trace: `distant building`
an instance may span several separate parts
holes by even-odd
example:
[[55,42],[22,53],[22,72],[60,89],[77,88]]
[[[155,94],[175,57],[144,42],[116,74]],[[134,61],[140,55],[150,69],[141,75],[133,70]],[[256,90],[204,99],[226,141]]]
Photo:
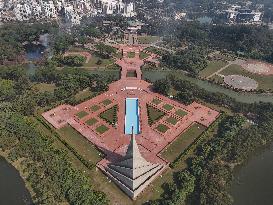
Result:
[[244,9],[239,6],[232,6],[230,9],[226,10],[227,18],[230,23],[257,23],[261,22],[263,13],[261,12],[254,11],[250,9]]

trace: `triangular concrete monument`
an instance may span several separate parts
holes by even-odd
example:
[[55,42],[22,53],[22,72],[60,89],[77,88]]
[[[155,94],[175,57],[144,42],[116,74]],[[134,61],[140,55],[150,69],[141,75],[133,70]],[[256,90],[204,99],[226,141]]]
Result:
[[164,164],[154,164],[147,161],[143,158],[140,152],[132,128],[131,140],[126,153],[124,157],[118,162],[114,163],[110,163],[105,169],[114,182],[128,195],[132,198],[135,199],[151,182],[160,172],[164,168]]

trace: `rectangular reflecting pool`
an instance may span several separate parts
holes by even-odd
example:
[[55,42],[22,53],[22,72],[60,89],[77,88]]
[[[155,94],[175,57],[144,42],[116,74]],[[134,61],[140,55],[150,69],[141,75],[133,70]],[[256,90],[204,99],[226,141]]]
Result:
[[125,118],[125,134],[132,134],[132,126],[134,129],[134,134],[139,134],[140,132],[139,114],[139,103],[137,98],[126,98],[126,103],[125,107],[126,111]]

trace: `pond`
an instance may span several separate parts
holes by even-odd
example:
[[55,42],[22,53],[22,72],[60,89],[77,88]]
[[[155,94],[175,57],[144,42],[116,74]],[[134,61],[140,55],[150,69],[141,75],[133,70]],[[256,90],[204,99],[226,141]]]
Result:
[[236,99],[237,101],[247,103],[252,103],[261,101],[264,102],[269,102],[273,103],[273,96],[271,95],[260,94],[250,93],[242,93],[244,92],[239,93],[234,91],[215,84],[210,83],[210,82],[190,77],[187,76],[181,72],[177,71],[172,71],[164,70],[166,71],[147,70],[143,70],[143,79],[148,79],[153,82],[156,80],[164,78],[170,74],[174,74],[180,78],[184,80],[187,80],[210,92],[217,92],[222,93],[228,95],[228,96]]
[[23,204],[28,205],[33,204],[31,198],[29,191],[26,188],[23,180],[19,174],[19,172],[10,164],[2,157],[0,155],[0,204],[6,205],[4,204],[13,205]]
[[232,184],[231,189],[231,194],[234,199],[234,205],[273,205],[273,144],[270,147],[252,157],[243,165],[237,168],[235,172],[235,178]]

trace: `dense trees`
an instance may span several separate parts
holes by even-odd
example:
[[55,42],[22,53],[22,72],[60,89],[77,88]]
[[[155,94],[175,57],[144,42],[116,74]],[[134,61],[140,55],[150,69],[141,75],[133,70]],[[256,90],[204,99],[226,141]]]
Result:
[[[229,116],[224,116],[220,123],[216,134],[209,140],[201,140],[194,152],[194,156],[187,160],[187,169],[178,172],[174,174],[174,182],[166,185],[161,199],[150,203],[163,205],[168,204],[183,204],[187,201],[188,204],[211,205],[225,205],[232,204],[232,199],[228,192],[232,176],[233,166],[244,161],[254,151],[258,148],[266,145],[273,141],[272,133],[273,131],[273,105],[269,103],[255,103],[253,104],[239,103],[223,94],[217,93],[210,93],[187,81],[179,80],[172,76],[170,80],[173,87],[178,93],[176,98],[182,101],[184,96],[196,100],[201,100],[228,107],[236,112],[240,112],[251,118],[256,124],[251,124],[246,123],[246,118],[241,115]],[[194,184],[192,188],[191,184]]]
[[102,193],[94,190],[88,179],[78,171],[77,172],[67,160],[66,152],[57,149],[53,146],[53,142],[46,137],[41,133],[37,131],[36,125],[30,118],[26,118],[10,110],[8,105],[1,103],[0,120],[0,147],[4,150],[9,150],[9,156],[10,160],[23,159],[23,163],[26,168],[27,173],[29,173],[27,181],[29,181],[36,195],[34,199],[35,204],[55,204],[64,202],[68,202],[70,204],[96,204],[98,205],[107,204],[106,196]]

